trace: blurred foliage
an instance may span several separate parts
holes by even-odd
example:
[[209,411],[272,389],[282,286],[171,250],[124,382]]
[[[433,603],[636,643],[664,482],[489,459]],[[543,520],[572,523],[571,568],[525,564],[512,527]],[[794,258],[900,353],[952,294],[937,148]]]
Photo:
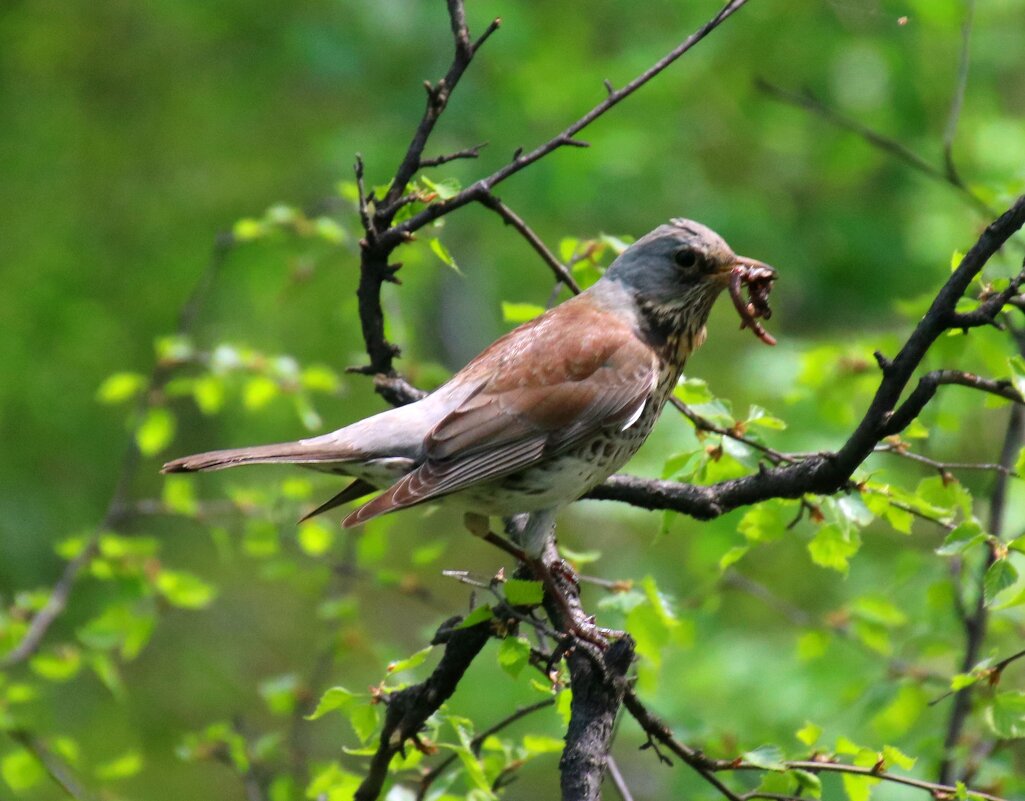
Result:
[[[380,692],[423,679],[438,657],[422,648],[443,619],[467,610],[467,588],[440,574],[450,567],[490,576],[508,559],[470,539],[450,510],[413,510],[343,533],[335,516],[293,524],[337,482],[281,469],[167,481],[156,474],[162,456],[223,445],[287,439],[355,420],[382,408],[369,381],[344,372],[364,360],[355,305],[357,227],[350,164],[362,152],[371,184],[387,182],[423,107],[422,78],[441,76],[451,54],[444,3],[356,0],[288,5],[230,0],[70,5],[16,0],[0,12],[0,322],[0,505],[0,658],[15,649],[69,559],[88,562],[67,607],[30,661],[0,672],[0,731],[28,733],[103,799],[244,798],[253,781],[273,800],[351,797],[381,719]],[[966,5],[959,0],[757,0],[654,82],[583,133],[592,148],[562,150],[501,186],[501,194],[588,284],[626,241],[671,216],[695,216],[723,233],[739,251],[779,266],[771,351],[740,331],[724,303],[678,394],[716,424],[787,452],[836,448],[863,412],[878,380],[873,350],[892,355],[985,219],[955,191],[815,116],[767,97],[754,78],[802,90],[942,166],[944,132],[955,87]],[[576,567],[615,584],[584,591],[601,624],[628,628],[638,640],[638,690],[684,739],[719,757],[745,756],[770,770],[734,778],[745,789],[863,799],[924,797],[871,779],[772,772],[779,760],[820,752],[934,779],[951,704],[944,691],[972,686],[977,695],[958,760],[994,744],[973,782],[1012,798],[1025,795],[1025,666],[993,667],[1020,648],[1025,600],[1022,489],[1012,480],[1001,543],[989,529],[993,471],[942,470],[882,453],[865,466],[849,496],[770,502],[708,522],[584,502],[562,516],[561,541]],[[516,3],[470,0],[472,29],[499,15],[504,23],[472,65],[428,148],[428,156],[489,141],[480,158],[426,171],[418,188],[442,196],[555,133],[601,98],[603,78],[620,87],[715,11],[716,3]],[[548,304],[552,279],[524,242],[485,210],[468,207],[401,252],[403,286],[384,289],[390,337],[404,348],[400,368],[415,385],[433,387],[502,331]],[[508,797],[550,795],[569,704],[564,675],[547,677],[528,666],[527,641],[512,635],[488,647],[425,736],[440,752],[429,758],[413,747],[393,767],[406,779],[451,753],[458,764],[432,785],[433,799],[491,798],[496,779],[518,778]],[[1025,185],[1025,0],[1005,0],[976,8],[968,88],[952,154],[971,191],[1000,208]],[[1007,405],[948,387],[892,448],[951,462],[996,462],[1006,429]],[[705,484],[755,470],[759,453],[741,441],[703,434],[669,411],[630,470]],[[614,751],[636,798],[715,797],[688,769],[658,767],[636,725],[624,718]],[[1007,334],[988,328],[937,342],[925,367],[956,367],[1023,384],[1025,365]],[[14,736],[0,738],[0,798],[64,798],[34,753]],[[956,593],[970,609],[980,593],[991,614],[981,662],[962,670],[963,634],[954,610]],[[518,708],[545,701],[532,716],[478,742],[474,736]],[[1017,269],[1017,250],[992,261],[983,279],[996,287]],[[115,488],[129,442],[143,454],[117,496]]]

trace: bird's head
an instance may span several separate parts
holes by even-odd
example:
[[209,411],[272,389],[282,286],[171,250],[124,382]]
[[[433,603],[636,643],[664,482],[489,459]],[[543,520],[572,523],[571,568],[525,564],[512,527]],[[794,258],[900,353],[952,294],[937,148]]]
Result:
[[751,306],[738,297],[741,282],[753,285],[755,279],[767,288],[776,277],[775,270],[761,262],[736,255],[727,243],[716,233],[704,225],[687,219],[676,218],[640,238],[619,256],[606,271],[604,278],[619,283],[631,293],[640,308],[662,328],[696,331],[705,324],[713,302],[729,286],[746,325],[757,326],[754,316],[769,316],[755,313],[748,320],[745,311]]

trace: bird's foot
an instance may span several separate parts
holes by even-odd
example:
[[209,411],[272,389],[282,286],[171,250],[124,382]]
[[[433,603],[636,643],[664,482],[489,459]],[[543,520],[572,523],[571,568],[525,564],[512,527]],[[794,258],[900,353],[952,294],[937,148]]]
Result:
[[556,608],[560,627],[568,636],[563,651],[574,646],[574,641],[586,643],[604,652],[611,642],[624,636],[623,632],[597,626],[594,617],[586,614],[580,605],[579,596],[579,580],[574,570],[565,560],[558,559],[546,564],[543,559],[529,559],[528,565],[543,585],[547,596]]

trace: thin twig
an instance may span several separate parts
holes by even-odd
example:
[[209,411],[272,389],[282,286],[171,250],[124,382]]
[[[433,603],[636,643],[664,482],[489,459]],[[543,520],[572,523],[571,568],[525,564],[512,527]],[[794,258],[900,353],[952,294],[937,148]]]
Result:
[[507,223],[520,233],[550,268],[558,280],[567,287],[576,295],[582,290],[569,271],[543,242],[540,238],[516,213],[493,194],[489,192],[481,197],[479,202],[486,207],[494,211]]
[[[534,704],[518,709],[500,721],[477,734],[470,742],[470,748],[474,754],[479,754],[480,747],[487,738],[501,731],[519,720],[536,712],[554,705],[554,699],[545,699]],[[422,776],[416,797],[420,801],[425,798],[430,787],[458,758],[458,754],[452,753]]]
[[[714,779],[716,788],[730,801],[742,801],[743,797],[736,794],[721,784],[714,774],[721,772],[744,771],[765,771],[766,767],[753,764],[742,759],[714,759],[706,756],[699,750],[677,740],[666,725],[648,710],[632,691],[628,690],[624,699],[624,705],[644,731],[684,761],[710,782]],[[831,761],[807,760],[788,760],[781,763],[783,768],[789,770],[802,770],[814,773],[834,773],[865,776],[888,782],[912,787],[929,792],[936,798],[956,796],[957,788],[946,784],[930,782],[893,773],[877,767],[863,767]],[[998,796],[970,789],[969,795],[987,801],[1007,801]]]
[[894,455],[915,462],[926,465],[942,473],[949,473],[955,471],[980,471],[1006,473],[1012,476],[1017,476],[1014,472],[1003,465],[996,463],[947,462],[933,459],[912,451],[901,445],[888,443],[876,447],[874,452]]
[[47,774],[69,797],[78,801],[91,801],[94,797],[80,782],[73,774],[69,767],[38,738],[29,731],[22,729],[11,729],[6,732],[10,738],[31,754],[38,762]]
[[948,171],[932,164],[898,141],[866,126],[859,121],[842,114],[828,106],[809,92],[794,92],[775,85],[760,78],[755,85],[773,99],[810,112],[833,125],[853,133],[875,148],[890,155],[920,173],[956,189],[979,211],[988,216],[995,216],[999,212],[956,177],[952,178]]
[[[983,589],[986,573],[997,557],[991,548],[976,576],[976,590],[978,594],[974,609],[962,619],[965,636],[965,645],[960,667],[960,673],[968,673],[978,661],[988,627],[988,610]],[[948,720],[944,740],[944,755],[940,765],[939,779],[942,784],[949,784],[955,779],[955,766],[954,751],[959,741],[970,711],[974,687],[970,685],[958,691],[955,695]],[[1017,405],[1012,408],[1002,449],[1000,463],[1008,468],[1013,464],[1021,447],[1025,430],[1025,411],[1021,405]],[[997,474],[991,502],[989,525],[989,533],[996,538],[1001,537],[1009,478],[1006,473]],[[961,590],[955,587],[955,593],[960,595]]]
[[603,100],[557,135],[527,153],[517,153],[513,160],[487,177],[478,180],[449,199],[430,205],[410,218],[393,227],[382,236],[382,243],[394,246],[401,244],[403,237],[420,229],[434,220],[470,203],[478,201],[500,183],[563,146],[581,146],[575,136],[613,107],[650,81],[691,49],[746,4],[750,0],[729,0],[717,14],[679,45],[620,89],[609,92]]
[[943,138],[944,162],[948,179],[954,186],[964,186],[963,182],[958,173],[953,156],[953,147],[967,86],[970,61],[970,47],[975,0],[966,0],[965,18],[962,29],[962,40],[956,81]]
[[608,764],[608,774],[621,798],[621,801],[633,801],[633,797],[622,773],[619,768],[618,763],[610,753],[607,760]]

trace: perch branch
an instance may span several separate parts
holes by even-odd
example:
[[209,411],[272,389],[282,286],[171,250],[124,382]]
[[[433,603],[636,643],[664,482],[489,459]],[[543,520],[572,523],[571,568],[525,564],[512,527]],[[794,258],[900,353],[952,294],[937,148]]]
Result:
[[702,487],[661,480],[646,480],[624,475],[614,476],[588,494],[590,498],[622,501],[648,509],[671,509],[702,519],[715,517],[735,508],[775,497],[798,498],[807,493],[830,494],[843,488],[859,466],[891,431],[899,399],[933,342],[949,328],[957,302],[975,276],[1004,243],[1025,224],[1025,196],[1021,196],[1002,216],[988,226],[938,293],[930,308],[915,328],[896,357],[886,363],[882,378],[868,409],[855,430],[838,451],[812,455],[797,464],[773,467],[745,477]]

